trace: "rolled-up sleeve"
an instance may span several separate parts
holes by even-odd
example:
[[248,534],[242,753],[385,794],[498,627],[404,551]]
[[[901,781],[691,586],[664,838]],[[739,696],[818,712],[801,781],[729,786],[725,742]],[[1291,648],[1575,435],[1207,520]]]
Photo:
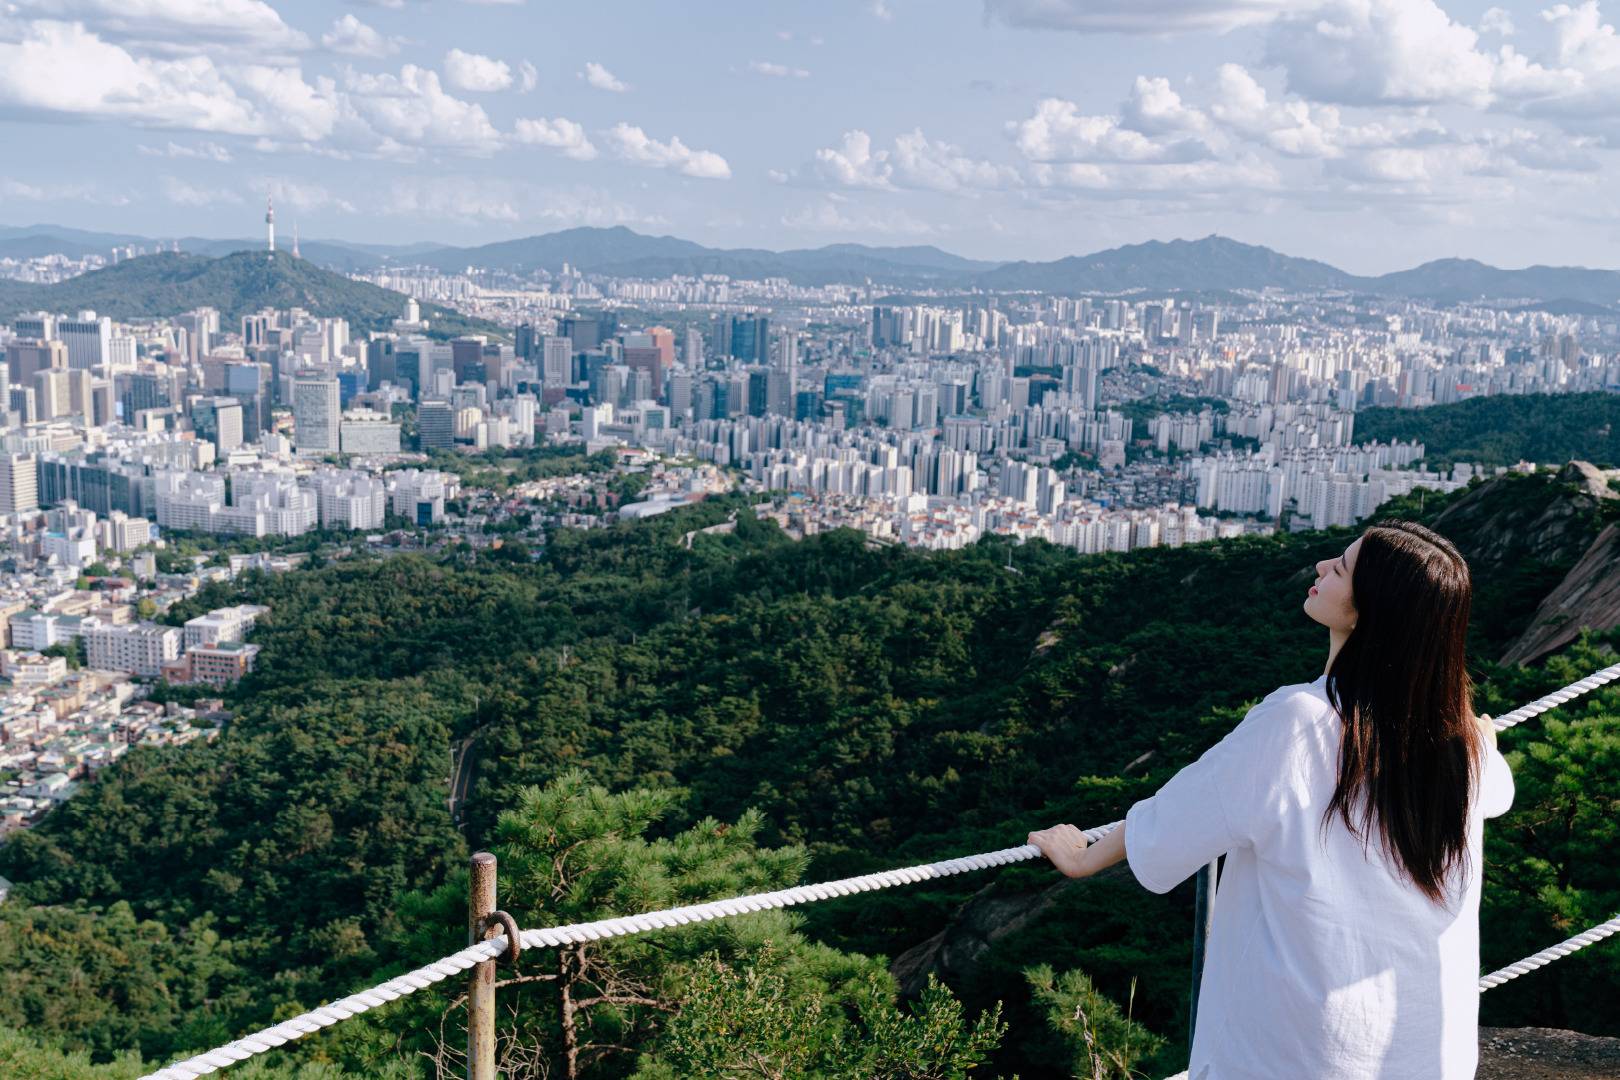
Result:
[[1504,814],[1511,808],[1516,792],[1516,785],[1509,764],[1498,749],[1491,747],[1486,756],[1486,765],[1483,771],[1481,786],[1482,815],[1490,819]]
[[1192,763],[1181,770],[1154,795],[1131,806],[1124,821],[1127,864],[1144,889],[1165,894],[1204,865],[1239,846],[1252,841],[1257,823],[1274,813],[1287,768],[1286,751],[1293,740],[1289,701],[1272,697],[1253,707],[1236,728]]

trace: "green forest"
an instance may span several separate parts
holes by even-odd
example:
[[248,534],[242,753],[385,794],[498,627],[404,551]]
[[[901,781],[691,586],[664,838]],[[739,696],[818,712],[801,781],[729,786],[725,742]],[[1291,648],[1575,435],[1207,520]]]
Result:
[[[404,314],[406,295],[333,273],[285,252],[241,251],[218,258],[169,252],[134,258],[51,285],[0,280],[0,319],[33,310],[72,311],[88,309],[123,320],[173,315],[205,306],[219,307],[229,323],[268,307],[283,309],[300,306],[315,315],[345,318],[354,330],[386,330]],[[429,336],[443,338],[477,332],[505,339],[509,332],[489,321],[467,316],[436,303],[420,303],[422,318],[430,320]]]
[[[1016,845],[1036,826],[1114,821],[1234,725],[1266,693],[1320,674],[1327,636],[1299,610],[1315,561],[1342,551],[1358,530],[1340,529],[1088,556],[1038,542],[1012,548],[992,538],[955,553],[873,547],[849,529],[792,541],[734,497],[607,529],[554,531],[533,563],[452,548],[441,555],[357,556],[309,570],[215,584],[165,616],[175,622],[228,602],[265,603],[258,670],[228,692],[236,717],[216,743],[135,750],[37,827],[0,847],[0,871],[16,888],[0,912],[0,1075],[123,1078],[380,981],[465,945],[467,855],[486,847],[501,858],[501,903],[524,927],[565,924]],[[510,1076],[671,1078],[696,1075],[842,1077],[1165,1076],[1185,1064],[1193,895],[1190,882],[1162,897],[1141,890],[1123,867],[1081,882],[1032,864],[588,946],[528,951],[516,969],[500,969],[499,1055]],[[1481,938],[1488,968],[1519,958],[1619,911],[1620,696],[1613,686],[1501,736],[1519,786],[1513,811],[1489,827]],[[1497,714],[1613,661],[1620,634],[1590,635],[1531,669],[1494,663],[1619,506],[1549,472],[1387,503],[1381,514],[1433,522],[1468,554],[1477,581],[1471,647],[1480,711]],[[234,1076],[437,1078],[463,1070],[462,981],[454,979],[279,1050]],[[1597,947],[1485,996],[1482,1022],[1620,1034],[1620,949]],[[472,775],[464,803],[450,806],[451,748]],[[1551,515],[1561,523],[1556,544],[1521,524]],[[735,532],[680,539],[737,511]]]
[[1587,393],[1558,395],[1540,394],[1483,396],[1445,406],[1428,408],[1368,408],[1356,413],[1354,434],[1358,441],[1422,440],[1425,444],[1425,463],[1432,468],[1463,461],[1485,466],[1510,466],[1522,460],[1555,465],[1577,457],[1604,468],[1620,467],[1620,393]]

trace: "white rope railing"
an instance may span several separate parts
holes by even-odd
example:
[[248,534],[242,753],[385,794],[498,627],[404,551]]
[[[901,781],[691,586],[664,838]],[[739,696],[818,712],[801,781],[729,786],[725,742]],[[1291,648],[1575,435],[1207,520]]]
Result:
[[[519,937],[524,948],[562,946],[619,937],[956,875],[1037,858],[1041,851],[1031,844],[1022,846],[811,885],[566,926],[525,930]],[[508,941],[504,933],[390,980],[149,1074],[141,1080],[193,1080],[397,999],[502,955]],[[1496,730],[1504,730],[1620,678],[1619,662],[1492,720]],[[1619,918],[1481,979],[1481,991],[1558,959],[1620,930]],[[1095,842],[1121,825],[1122,821],[1083,831],[1089,842]]]
[[1497,718],[1493,718],[1493,724],[1498,731],[1505,730],[1620,678],[1620,662],[1591,674]]
[[[640,914],[556,927],[524,930],[519,937],[524,948],[555,947],[620,937],[940,878],[1032,859],[1042,854],[1033,844],[843,879]],[[507,938],[502,934],[368,989],[152,1073],[142,1080],[193,1080],[419,990],[506,952]],[[1085,831],[1088,841],[1095,842],[1121,825],[1122,821]]]
[[1590,928],[1566,940],[1482,977],[1479,982],[1479,988],[1481,993],[1527,973],[1547,965],[1620,932],[1620,915],[1607,921]]

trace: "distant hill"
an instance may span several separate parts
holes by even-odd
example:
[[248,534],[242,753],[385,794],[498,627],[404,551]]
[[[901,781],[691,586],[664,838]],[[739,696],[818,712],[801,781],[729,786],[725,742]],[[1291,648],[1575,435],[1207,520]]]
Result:
[[965,282],[973,274],[998,264],[967,259],[927,246],[884,248],[850,244],[777,252],[761,249],[717,249],[669,236],[647,236],[620,226],[611,228],[578,228],[470,248],[448,248],[426,254],[421,261],[447,272],[474,266],[488,269],[560,271],[565,263],[584,272],[639,276],[693,275],[711,273],[750,278],[781,276],[802,284],[856,282],[870,276],[888,281],[927,282]]
[[[219,258],[173,252],[139,257],[50,286],[0,280],[0,320],[33,310],[68,312],[89,309],[121,319],[173,315],[202,306],[215,306],[229,323],[262,308],[302,307],[317,315],[346,318],[355,330],[386,329],[403,311],[407,298],[402,294],[336,274],[280,251],[270,260],[263,251],[242,251]],[[434,337],[476,332],[505,335],[496,324],[471,319],[437,305],[422,304],[423,316],[431,320]]]
[[1356,413],[1354,433],[1358,441],[1422,440],[1426,448],[1425,462],[1434,467],[1465,461],[1488,467],[1509,466],[1523,460],[1545,464],[1580,459],[1604,468],[1620,468],[1620,394],[1595,392],[1580,394],[1493,395],[1445,405],[1416,408],[1367,408]]
[[[450,273],[473,267],[511,271],[560,271],[565,263],[583,272],[645,277],[714,273],[746,278],[783,277],[803,286],[872,281],[894,289],[1025,291],[1083,294],[1170,293],[1211,296],[1272,288],[1298,292],[1336,290],[1455,303],[1476,300],[1508,301],[1553,312],[1604,317],[1620,309],[1620,271],[1546,265],[1506,270],[1468,259],[1443,259],[1380,276],[1357,276],[1317,260],[1295,257],[1214,234],[1197,240],[1152,241],[1048,261],[999,262],[967,259],[931,246],[878,247],[845,242],[811,249],[714,248],[672,236],[649,236],[619,225],[611,228],[583,227],[469,247],[451,247],[429,243],[377,246],[330,239],[301,241],[301,254],[311,262],[346,273],[392,264],[423,264]],[[93,233],[50,224],[21,227],[0,226],[0,256],[107,251],[115,244],[157,244],[161,241],[121,234]],[[178,241],[182,251],[211,256],[261,248],[262,240],[220,240],[190,237]]]
[[1293,290],[1351,287],[1358,279],[1325,263],[1282,255],[1269,249],[1216,236],[1194,241],[1147,242],[1049,262],[1016,262],[978,276],[977,283],[989,289],[1079,292],[1117,292],[1139,288],[1176,290],[1260,289],[1272,286]]
[[1499,269],[1474,260],[1444,259],[1426,263],[1410,270],[1386,274],[1370,280],[1373,290],[1386,295],[1403,295],[1452,302],[1477,299],[1521,298],[1533,301],[1577,301],[1606,306],[1620,304],[1620,272],[1573,267],[1533,266],[1516,270]]

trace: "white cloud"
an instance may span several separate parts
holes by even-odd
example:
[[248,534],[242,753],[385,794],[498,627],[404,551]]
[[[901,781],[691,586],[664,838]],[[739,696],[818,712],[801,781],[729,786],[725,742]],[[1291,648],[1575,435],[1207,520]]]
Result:
[[1283,187],[1282,175],[1274,165],[1254,157],[1241,157],[1230,161],[1206,161],[1151,164],[1129,163],[1073,163],[1057,165],[1039,164],[1031,167],[1031,174],[1036,184],[1043,187],[1117,198],[1176,198],[1246,192],[1278,191]]
[[204,207],[225,204],[240,204],[243,200],[241,193],[233,188],[211,188],[194,185],[171,176],[165,179],[164,188],[165,197],[172,203],[183,206],[196,207]]
[[1481,34],[1492,33],[1505,38],[1512,36],[1516,33],[1516,28],[1510,13],[1501,7],[1493,7],[1488,9],[1482,14],[1478,30]]
[[[835,147],[818,149],[813,160],[813,170],[825,181],[841,187],[862,187],[888,190],[893,188],[892,177],[893,168],[888,162],[888,153],[882,150],[874,151],[871,138],[867,132],[858,129],[845,132],[839,145]],[[787,174],[779,174],[781,179],[787,179]]]
[[810,74],[808,70],[772,62],[755,60],[748,63],[748,69],[754,73],[771,77],[786,78],[808,78]]
[[273,6],[260,0],[16,0],[7,7],[22,16],[52,18],[76,22],[105,40],[135,45],[142,51],[163,55],[191,55],[223,47],[250,51],[260,59],[308,49],[309,37],[287,25]]
[[[818,149],[804,173],[819,182],[842,188],[863,188],[877,190],[929,190],[953,193],[964,193],[981,190],[1004,190],[1018,187],[1023,182],[1016,168],[973,157],[948,142],[930,140],[920,128],[896,137],[892,148],[875,148],[869,133],[858,129],[845,132],[837,146]],[[772,178],[784,182],[794,179],[794,174],[772,173]]]
[[482,106],[456,98],[443,90],[436,72],[406,63],[398,76],[363,74],[351,71],[346,74],[346,88],[354,111],[380,138],[379,152],[396,155],[416,147],[443,148],[481,154],[493,152],[502,141]]
[[1019,186],[1020,178],[1017,169],[968,156],[949,143],[929,140],[920,128],[897,137],[891,157],[896,182],[902,186],[952,192],[979,189],[997,190]]
[[335,20],[331,29],[322,35],[321,42],[324,49],[345,55],[378,58],[391,55],[399,50],[399,39],[387,37],[363,22],[351,13],[347,13]]
[[118,206],[128,205],[131,201],[128,196],[120,193],[108,193],[92,185],[79,183],[65,184],[39,185],[7,178],[0,178],[0,203],[12,201],[45,202],[66,201]]
[[591,87],[609,92],[620,93],[628,92],[631,87],[616,77],[602,65],[593,61],[587,61],[583,70],[577,75]]
[[1209,122],[1202,112],[1186,105],[1167,79],[1138,76],[1134,82],[1131,94],[1121,108],[1123,126],[1146,135],[1198,134],[1207,130]]
[[[329,133],[334,118],[332,102],[313,102],[321,94],[303,82],[297,68],[274,69],[255,64],[232,69],[230,78],[206,55],[172,59],[137,57],[119,45],[104,40],[81,24],[39,20],[23,25],[15,41],[0,41],[0,106],[31,113],[119,120],[142,126],[222,133],[317,138]],[[289,92],[292,81],[304,86],[304,99],[293,113],[282,113],[279,106],[295,97]]]
[[1233,63],[1219,67],[1210,115],[1227,130],[1292,158],[1337,159],[1354,150],[1437,144],[1451,141],[1442,124],[1421,113],[1388,112],[1375,121],[1357,125],[1344,122],[1340,109],[1299,100],[1273,100],[1249,71]]
[[453,48],[447,52],[444,61],[445,80],[452,87],[459,90],[473,92],[493,92],[506,89],[513,84],[513,76],[510,66],[504,62],[480,54],[466,52],[458,48]]
[[1311,9],[1317,0],[985,0],[986,17],[1015,27],[1101,33],[1134,33],[1161,36],[1176,32],[1227,31],[1242,26],[1268,22],[1287,12]]
[[207,160],[221,163],[229,163],[234,159],[229,149],[218,143],[205,141],[192,146],[183,145],[170,141],[160,147],[142,144],[138,145],[138,151],[146,156]]
[[543,146],[559,150],[564,156],[577,160],[586,161],[596,158],[599,154],[580,124],[564,118],[523,118],[514,123],[514,140],[519,143]]
[[406,5],[404,0],[348,0],[348,2],[358,4],[393,10],[402,10]]
[[810,233],[827,233],[858,237],[874,235],[893,236],[925,236],[939,234],[942,229],[901,210],[889,210],[879,213],[846,209],[830,200],[805,206],[781,217],[781,224],[787,228]]
[[448,219],[465,222],[492,222],[511,223],[519,220],[519,213],[507,194],[494,190],[490,184],[469,177],[458,180],[447,178],[401,179],[392,183],[388,197],[379,207],[384,214],[423,219]]
[[345,213],[354,213],[357,209],[352,202],[336,195],[322,185],[301,180],[282,178],[273,178],[268,183],[265,190],[274,200],[277,205],[296,210],[335,210]]
[[886,0],[869,0],[868,9],[873,16],[882,21],[892,21],[894,17],[893,12],[889,7]]
[[1432,0],[1327,0],[1309,12],[1277,21],[1269,30],[1265,54],[1267,62],[1283,69],[1289,89],[1317,101],[1339,104],[1399,103],[1404,104],[1457,103],[1481,108],[1490,102],[1496,66],[1491,57],[1477,50],[1478,33],[1456,22]]
[[506,178],[482,176],[447,176],[427,178],[402,178],[393,182],[379,209],[385,214],[427,221],[449,220],[476,225],[524,226],[529,224],[554,226],[669,225],[666,219],[642,213],[599,189],[588,187],[544,187]]
[[522,93],[528,93],[534,90],[538,83],[538,71],[534,64],[527,60],[523,60],[518,65],[520,89]]
[[651,138],[639,127],[621,122],[601,134],[619,159],[640,165],[673,169],[685,175],[709,179],[728,179],[731,175],[729,166],[723,157],[711,151],[690,149],[677,137],[672,136],[668,142],[659,142]]
[[1176,136],[1161,140],[1124,126],[1117,117],[1085,114],[1075,102],[1057,98],[1045,98],[1038,102],[1033,116],[1009,125],[1018,149],[1029,161],[1045,163],[1115,162],[1126,163],[1163,163],[1192,161],[1210,157],[1210,149],[1199,139]]

